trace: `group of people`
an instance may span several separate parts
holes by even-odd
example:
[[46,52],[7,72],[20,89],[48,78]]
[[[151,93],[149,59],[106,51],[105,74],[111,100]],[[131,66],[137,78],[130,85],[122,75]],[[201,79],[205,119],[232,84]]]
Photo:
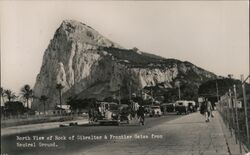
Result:
[[214,116],[212,111],[214,110],[214,105],[206,98],[204,102],[201,103],[200,108],[200,113],[205,116],[205,122],[209,122],[211,117],[215,117]]
[[89,123],[91,124],[96,121],[98,115],[102,114],[101,113],[100,107],[97,107],[93,105],[89,108],[88,112],[89,118]]

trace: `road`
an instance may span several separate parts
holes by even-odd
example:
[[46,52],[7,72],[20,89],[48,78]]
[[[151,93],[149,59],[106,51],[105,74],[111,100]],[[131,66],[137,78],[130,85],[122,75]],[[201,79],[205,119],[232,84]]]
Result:
[[[228,149],[223,131],[221,125],[217,112],[210,123],[205,123],[204,118],[198,113],[193,113],[188,115],[169,115],[158,118],[147,118],[146,123],[144,126],[139,125],[135,122],[129,125],[125,124],[118,126],[108,126],[88,125],[65,127],[35,132],[30,132],[25,134],[6,136],[2,137],[2,154],[5,153],[9,155],[87,155],[164,155],[212,155],[217,154],[224,155],[228,154]],[[24,144],[28,142],[32,146],[33,142],[35,142],[35,147],[17,147],[17,142]],[[50,144],[53,147],[38,146],[40,142]],[[33,140],[35,139],[44,138],[54,138],[51,140]],[[62,139],[60,140],[55,140],[55,136]],[[23,138],[27,140],[19,140]],[[63,140],[64,137],[68,140]]]
[[[2,153],[6,153],[9,155],[20,155],[37,154],[35,155],[43,154],[41,155],[50,154],[72,154],[72,152],[76,154],[85,154],[81,153],[88,149],[97,147],[103,144],[120,142],[129,141],[136,141],[140,143],[144,141],[143,137],[140,137],[139,133],[145,130],[174,119],[179,116],[173,114],[171,115],[165,116],[158,118],[146,118],[146,123],[144,126],[140,125],[135,121],[130,124],[121,124],[120,126],[110,125],[101,125],[103,126],[95,125],[83,125],[79,126],[63,127],[55,129],[51,129],[43,131],[31,132],[22,134],[7,136],[2,137]],[[56,147],[40,147],[39,144],[40,142],[52,145],[55,141]],[[17,147],[18,142],[23,145],[28,144],[34,144],[35,141],[35,147],[30,146],[28,147]],[[46,140],[35,140],[32,138],[44,137],[45,139],[53,135],[52,139]],[[83,139],[79,139],[80,137],[85,138],[96,138],[92,136],[100,137],[97,139],[93,140]],[[67,139],[72,136],[76,136],[74,140],[64,140],[63,137]],[[132,135],[132,137],[127,137],[122,140],[121,141],[121,137],[114,137],[117,136],[129,136]],[[151,136],[149,132],[148,134],[143,134],[143,136]],[[158,142],[164,139],[162,138],[154,141]],[[107,136],[107,139],[104,139],[104,136]],[[157,132],[153,133],[157,135]],[[36,135],[38,137],[32,137]],[[63,138],[59,140],[59,137]],[[27,139],[21,139],[25,137]],[[56,137],[58,140],[55,140]],[[136,138],[136,134],[138,134]],[[99,138],[102,137],[102,139]]]

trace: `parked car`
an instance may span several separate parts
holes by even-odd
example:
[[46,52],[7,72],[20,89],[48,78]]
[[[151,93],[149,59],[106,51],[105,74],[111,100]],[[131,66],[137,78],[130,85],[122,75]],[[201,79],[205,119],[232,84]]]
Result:
[[175,108],[175,109],[177,113],[178,114],[182,114],[183,113],[187,114],[189,112],[188,109],[188,101],[183,101],[179,100],[181,101],[176,101]]
[[174,112],[175,110],[175,103],[163,103],[162,105],[161,103],[161,108],[163,113],[170,112]]
[[152,117],[157,116],[159,117],[162,116],[162,112],[160,106],[151,106],[150,109],[150,115],[148,116]]

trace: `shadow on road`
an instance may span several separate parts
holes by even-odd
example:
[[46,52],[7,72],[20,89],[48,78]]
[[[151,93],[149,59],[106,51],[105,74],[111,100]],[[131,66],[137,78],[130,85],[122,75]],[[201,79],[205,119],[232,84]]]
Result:
[[118,124],[120,125],[110,123],[107,123],[103,124],[86,124],[78,125],[76,126],[83,127],[90,127],[105,126],[118,126],[116,127],[123,126],[129,127],[132,126],[142,126],[138,123],[129,124],[125,123]]

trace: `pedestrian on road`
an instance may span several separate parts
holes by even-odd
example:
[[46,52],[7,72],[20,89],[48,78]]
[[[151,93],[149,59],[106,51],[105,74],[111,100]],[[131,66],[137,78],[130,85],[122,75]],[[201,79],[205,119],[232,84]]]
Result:
[[213,118],[214,117],[213,113],[214,109],[214,104],[209,101],[208,101],[211,106],[210,110],[211,112],[211,117]]
[[206,97],[205,101],[201,102],[200,109],[200,113],[205,116],[205,121],[208,122],[210,121],[210,117],[212,114],[212,106],[210,100],[209,102],[207,98]]
[[90,107],[88,112],[89,118],[88,116],[89,120],[89,123],[92,124],[93,122],[93,117],[94,119],[93,114],[93,109],[94,108]]
[[209,122],[210,121],[210,117],[212,113],[212,106],[210,101],[206,98],[205,103],[205,114],[206,122]]
[[145,121],[145,117],[144,114],[145,116],[145,111],[143,107],[142,108],[141,104],[137,112],[137,115],[141,124],[144,125]]
[[134,100],[130,100],[131,105],[130,103],[131,109],[131,113],[130,117],[131,115],[131,120],[137,117],[138,119],[138,114],[136,117],[137,112],[139,108],[139,104],[138,103],[133,101]]

